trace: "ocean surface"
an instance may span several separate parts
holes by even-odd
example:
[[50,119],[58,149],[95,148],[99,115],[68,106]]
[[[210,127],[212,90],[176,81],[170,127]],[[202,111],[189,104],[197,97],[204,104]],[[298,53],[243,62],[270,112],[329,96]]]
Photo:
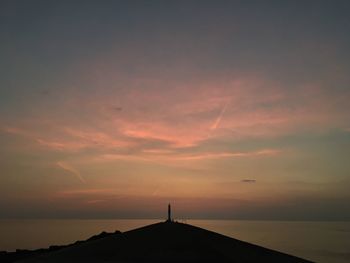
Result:
[[[210,230],[245,241],[321,263],[346,263],[350,262],[350,222],[299,222],[277,221],[248,221],[226,220],[188,220],[184,222]],[[113,232],[116,230],[125,231],[153,223],[158,222],[162,220],[126,220],[121,220],[0,220],[0,251],[13,251],[18,248],[21,249],[28,249],[43,248],[52,245],[59,245],[71,243],[77,240],[83,240],[102,231]]]

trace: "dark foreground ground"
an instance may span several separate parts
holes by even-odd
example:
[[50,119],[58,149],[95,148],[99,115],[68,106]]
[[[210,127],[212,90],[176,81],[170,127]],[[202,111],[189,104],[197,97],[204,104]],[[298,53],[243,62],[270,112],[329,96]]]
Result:
[[105,233],[93,237],[85,241],[80,241],[67,246],[57,246],[39,250],[31,251],[20,251],[12,253],[4,253],[0,254],[0,262],[24,262],[28,263],[41,262],[113,262],[117,263],[126,262],[142,262],[146,263],[157,262],[233,262],[237,263],[262,262],[276,263],[303,262],[311,262],[306,260],[258,246],[238,240],[213,232],[193,226],[185,224],[172,222],[165,222],[151,225],[140,228],[123,233],[117,232],[109,234]]

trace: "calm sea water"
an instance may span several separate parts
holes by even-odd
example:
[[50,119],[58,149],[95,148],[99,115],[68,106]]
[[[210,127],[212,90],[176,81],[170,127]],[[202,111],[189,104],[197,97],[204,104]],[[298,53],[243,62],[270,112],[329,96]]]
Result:
[[[350,222],[296,222],[274,221],[246,221],[224,220],[187,220],[187,223],[208,229],[228,236],[301,257],[317,262],[324,263],[346,263],[350,262]],[[159,220],[0,220],[0,250],[14,251],[16,248],[29,249],[42,248],[51,245],[58,245],[67,244],[78,240],[82,240],[103,231],[112,232],[116,230],[124,231],[161,221]]]

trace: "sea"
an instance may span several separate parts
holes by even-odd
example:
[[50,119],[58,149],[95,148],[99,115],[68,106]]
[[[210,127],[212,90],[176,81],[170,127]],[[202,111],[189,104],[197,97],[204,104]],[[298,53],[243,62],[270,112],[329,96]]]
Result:
[[[350,263],[350,222],[323,222],[281,221],[251,221],[229,220],[187,220],[181,222],[190,224],[223,234],[231,237],[300,257],[316,262],[323,263]],[[13,251],[17,249],[33,249],[49,247],[51,245],[59,245],[68,244],[79,240],[83,240],[88,238],[103,231],[109,232],[113,232],[117,230],[125,231],[162,221],[155,219],[127,219],[105,220],[51,220],[0,220],[0,251]]]

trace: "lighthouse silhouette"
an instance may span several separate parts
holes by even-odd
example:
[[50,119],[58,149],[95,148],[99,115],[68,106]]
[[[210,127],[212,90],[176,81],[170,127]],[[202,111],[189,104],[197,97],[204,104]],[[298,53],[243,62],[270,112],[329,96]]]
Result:
[[168,207],[168,215],[167,222],[172,222],[171,213],[171,206],[169,202]]

